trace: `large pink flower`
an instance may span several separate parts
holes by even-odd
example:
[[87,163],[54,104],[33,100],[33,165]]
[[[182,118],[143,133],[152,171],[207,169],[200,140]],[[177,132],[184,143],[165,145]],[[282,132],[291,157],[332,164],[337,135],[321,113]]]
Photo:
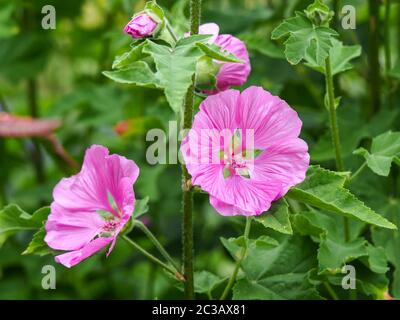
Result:
[[62,179],[56,186],[53,191],[54,200],[51,205],[51,212],[45,227],[46,233],[45,241],[50,247],[56,250],[63,250],[68,252],[55,257],[56,262],[60,263],[67,267],[72,267],[101,249],[110,244],[108,255],[114,247],[117,236],[131,216],[134,208],[135,200],[133,185],[139,175],[139,169],[134,162],[116,154],[110,155],[108,149],[102,146],[93,145],[86,152],[82,168],[79,173],[71,177]]
[[286,102],[259,87],[252,86],[241,93],[231,89],[206,98],[200,106],[200,110],[195,117],[193,126],[182,143],[181,151],[194,185],[197,185],[210,194],[210,202],[221,215],[258,215],[270,208],[271,202],[280,198],[287,192],[289,188],[303,181],[309,164],[308,146],[304,141],[298,138],[302,124],[296,112],[288,106]]
[[233,86],[240,86],[246,82],[251,69],[249,57],[245,44],[237,38],[228,34],[223,34],[219,35],[219,26],[214,23],[208,23],[200,26],[199,31],[200,34],[210,34],[214,36],[209,41],[209,43],[214,43],[221,47],[222,50],[225,50],[231,53],[240,59],[244,61],[244,63],[228,63],[220,62],[222,65],[216,77],[217,79],[216,89],[211,91],[206,91],[207,93],[212,94],[225,90]]

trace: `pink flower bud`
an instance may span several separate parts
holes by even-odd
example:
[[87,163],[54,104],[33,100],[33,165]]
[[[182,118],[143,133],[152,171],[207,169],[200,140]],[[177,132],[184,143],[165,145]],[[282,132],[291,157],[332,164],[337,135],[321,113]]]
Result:
[[133,17],[131,21],[128,23],[124,29],[124,32],[131,35],[134,38],[142,38],[151,36],[157,27],[157,23],[147,14],[146,13],[142,13]]

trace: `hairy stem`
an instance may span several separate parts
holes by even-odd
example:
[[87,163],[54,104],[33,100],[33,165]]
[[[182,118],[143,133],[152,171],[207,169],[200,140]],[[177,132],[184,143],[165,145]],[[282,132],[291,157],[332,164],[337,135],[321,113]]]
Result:
[[[344,166],[342,157],[341,152],[341,148],[339,131],[337,119],[334,90],[333,77],[331,67],[330,56],[328,56],[325,61],[325,67],[326,87],[328,99],[329,118],[332,143],[335,151],[336,169],[339,171],[344,171]],[[349,222],[347,217],[344,217],[343,220],[344,224],[344,228],[345,240],[348,241],[349,239]]]
[[333,3],[333,9],[335,13],[334,21],[335,23],[335,29],[338,30],[339,30],[340,21],[341,9],[341,0],[334,0]]
[[[32,147],[31,154],[32,162],[35,170],[37,182],[42,185],[45,181],[45,176],[43,162],[43,156],[40,147],[40,145],[36,139],[32,139],[33,149]],[[31,115],[34,119],[38,117],[37,93],[37,83],[35,79],[28,79],[27,84],[27,99],[30,117]]]
[[178,37],[177,37],[168,20],[166,18],[165,21],[165,25],[168,32],[175,43],[178,41]]
[[368,54],[369,66],[369,73],[368,78],[370,97],[370,104],[366,109],[366,115],[367,119],[371,118],[380,108],[380,94],[381,88],[379,54],[379,8],[380,2],[376,0],[369,0],[369,50]]
[[[193,206],[193,192],[191,187],[191,177],[185,165],[182,165],[182,187],[183,195],[182,202],[183,220],[182,233],[183,255],[183,268],[184,276],[186,280],[184,284],[184,294],[186,299],[194,299],[194,279],[193,274],[194,270],[193,255],[193,216],[192,212]],[[192,125],[194,96],[194,82],[195,78],[193,75],[193,83],[188,90],[186,95],[183,113],[183,121],[182,125],[183,129],[190,129]],[[190,0],[190,35],[198,34],[201,14],[201,0]]]
[[[136,219],[133,223],[133,226],[136,227],[140,228],[143,233],[149,238],[164,258],[164,259],[168,261],[175,270],[176,274],[180,274],[178,266],[177,266],[172,258],[165,249],[162,245],[149,229],[140,221]],[[180,277],[183,278],[183,276]]]
[[325,68],[326,72],[325,76],[326,80],[326,89],[328,97],[328,103],[330,127],[332,142],[335,151],[336,169],[339,171],[344,171],[344,166],[342,157],[341,152],[341,146],[340,141],[339,130],[337,120],[334,91],[333,79],[331,67],[330,57],[328,56],[325,61]]
[[221,294],[220,300],[225,300],[236,280],[237,275],[243,260],[246,255],[248,246],[248,239],[250,231],[251,223],[251,217],[246,217],[246,222],[244,234],[244,245],[241,250],[240,255],[237,261],[233,272],[229,280],[227,285],[224,290],[222,296]]
[[357,171],[352,174],[349,180],[350,182],[354,180],[366,167],[367,166],[367,162],[365,161],[357,170]]
[[385,63],[385,72],[388,89],[388,104],[390,108],[393,108],[393,99],[392,80],[390,76],[389,77],[389,73],[392,67],[391,57],[390,34],[390,26],[391,4],[391,0],[386,0],[385,5],[385,11],[384,34],[384,41]]
[[131,239],[125,235],[121,237],[132,247],[137,250],[149,259],[160,266],[180,280],[182,280],[182,279],[178,277],[175,270],[171,267],[160,260],[147,251],[138,244]]
[[325,281],[323,283],[326,289],[333,299],[334,300],[339,300],[339,298],[335,291],[333,289],[329,282]]

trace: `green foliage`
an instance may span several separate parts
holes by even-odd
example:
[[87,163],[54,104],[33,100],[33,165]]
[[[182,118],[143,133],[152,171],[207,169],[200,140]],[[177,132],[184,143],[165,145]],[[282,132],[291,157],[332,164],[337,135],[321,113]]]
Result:
[[[303,123],[301,136],[309,146],[312,163],[333,170],[335,156],[327,126],[327,114],[323,107],[325,86],[319,73],[325,74],[325,58],[329,54],[335,82],[335,92],[340,93],[342,106],[337,112],[345,169],[354,172],[365,159],[369,168],[352,180],[347,179],[350,173],[338,173],[312,166],[305,182],[289,192],[287,204],[283,199],[274,203],[269,211],[253,219],[249,248],[229,297],[237,299],[311,299],[330,298],[349,299],[355,292],[342,289],[342,267],[348,263],[356,268],[356,293],[358,299],[388,299],[388,294],[400,299],[399,231],[392,225],[399,227],[399,175],[391,164],[398,162],[397,133],[400,129],[396,106],[399,102],[398,83],[400,68],[396,43],[396,24],[390,19],[392,69],[385,72],[381,82],[381,108],[368,115],[371,93],[365,73],[368,52],[360,52],[369,45],[364,33],[368,26],[368,4],[357,1],[357,29],[337,35],[329,26],[333,14],[322,1],[290,1],[272,0],[266,5],[258,1],[203,1],[202,22],[217,22],[222,34],[231,34],[243,40],[250,52],[252,72],[245,86],[259,85],[284,99],[299,115]],[[183,38],[188,29],[188,0],[158,1],[162,8],[149,1],[144,9],[160,22],[155,34],[147,39],[133,40],[122,32],[123,26],[144,2],[126,1],[57,1],[57,30],[40,29],[40,11],[46,0],[0,1],[0,110],[19,115],[31,115],[30,96],[36,95],[37,117],[62,119],[62,125],[53,135],[76,162],[80,164],[86,148],[94,143],[106,145],[113,152],[135,160],[142,171],[134,188],[137,199],[133,218],[141,217],[166,248],[177,262],[180,258],[181,199],[179,166],[167,165],[150,166],[144,157],[150,142],[145,139],[146,131],[155,128],[165,129],[180,110],[186,88],[192,84],[192,74],[196,76],[196,90],[212,88],[220,63],[240,60],[208,42],[209,36],[201,35]],[[182,299],[182,294],[164,272],[119,240],[108,259],[98,253],[70,270],[54,263],[53,252],[46,246],[44,225],[49,209],[45,208],[31,215],[26,213],[52,201],[51,191],[61,178],[76,173],[78,168],[63,168],[41,140],[43,178],[38,178],[32,155],[32,141],[1,138],[0,143],[0,209],[0,274],[0,299]],[[222,240],[233,259],[216,240],[221,235],[239,235],[242,217],[220,217],[210,205],[207,195],[197,193],[194,197],[196,254],[195,290],[199,299],[218,298],[227,284],[244,243],[243,237]],[[57,290],[52,292],[41,289],[41,269],[44,264],[54,264],[57,270]],[[160,258],[151,243],[141,232],[133,232],[134,240]],[[166,27],[166,17],[179,40],[178,50]],[[345,234],[343,216],[349,217],[349,233]],[[271,37],[285,41],[285,53]],[[37,82],[33,93],[28,90],[28,79]],[[285,59],[294,64],[303,61],[308,68],[290,66]],[[151,215],[146,215],[150,201],[147,195],[151,196]],[[105,75],[114,82],[98,75],[105,69]],[[294,13],[310,4],[304,12]],[[167,107],[171,100],[175,111]],[[331,285],[334,296],[326,289]],[[203,98],[198,95],[197,106]]]
[[337,173],[327,170],[317,166],[311,166],[307,174],[305,181],[289,191],[288,196],[296,200],[318,208],[342,215],[347,217],[354,218],[373,225],[396,230],[396,226],[375,212],[358,199],[346,189],[343,187],[346,181],[346,177]]
[[[351,60],[360,56],[361,54],[361,46],[357,45],[347,46],[340,41],[334,38],[331,39],[332,46],[329,52],[332,74],[335,75],[343,72],[353,68],[353,67],[350,63]],[[325,62],[318,63],[314,56],[307,54],[306,59],[306,65],[312,68],[321,73],[325,74]]]
[[387,176],[389,175],[392,162],[394,162],[400,165],[400,132],[396,132],[388,131],[372,139],[371,151],[369,152],[364,148],[360,148],[354,151],[355,154],[360,155],[364,157],[369,168],[375,173],[382,176]]
[[195,44],[203,51],[205,55],[211,58],[219,61],[228,62],[240,63],[244,63],[243,61],[239,59],[229,52],[227,51],[222,51],[220,47],[218,45],[214,44],[210,44],[199,42]]
[[[208,35],[193,35],[181,39],[171,46],[161,41],[155,41],[147,40],[134,42],[131,50],[116,58],[113,63],[113,69],[119,69],[114,71],[104,71],[103,74],[107,77],[117,82],[143,87],[163,89],[168,103],[174,112],[178,114],[181,112],[187,91],[193,83],[193,78],[198,67],[199,60],[204,57],[224,62],[244,63],[232,54],[226,51],[222,51],[220,47],[214,44],[210,44],[206,43],[210,36]],[[152,57],[157,72],[153,72],[147,58],[148,56]],[[210,73],[215,72],[215,66],[210,66]],[[211,80],[214,78],[214,74],[210,74]]]
[[144,57],[143,50],[144,47],[146,43],[146,41],[140,40],[138,42],[134,42],[130,51],[126,52],[120,56],[117,56],[114,61],[112,65],[112,69],[120,69],[124,67],[128,66],[132,63],[139,60]]
[[182,108],[187,91],[192,84],[192,78],[196,70],[196,65],[197,61],[203,54],[203,52],[193,45],[193,42],[187,41],[179,41],[173,49],[166,46],[160,45],[149,41],[144,51],[153,57],[158,73],[160,84],[164,89],[167,101],[175,113],[179,113]]
[[119,70],[113,71],[104,71],[103,74],[107,77],[117,82],[127,84],[132,84],[136,86],[151,88],[155,88],[162,89],[160,81],[157,77],[151,70],[149,66],[143,61],[137,61],[130,64],[130,66]]
[[321,26],[314,26],[312,22],[302,12],[296,12],[296,16],[285,20],[272,31],[271,38],[273,39],[288,38],[285,42],[285,55],[288,62],[295,65],[307,57],[311,57],[320,65],[324,63],[329,54],[329,52],[332,47],[332,37],[337,36],[337,32],[327,27]]
[[195,272],[195,282],[194,284],[196,293],[205,294],[211,299],[212,297],[212,292],[219,286],[226,281],[226,278],[221,278],[210,272],[204,270],[199,272]]
[[[242,263],[242,269],[244,273],[244,277],[238,280],[233,289],[233,299],[314,299],[321,299],[315,287],[311,282],[309,276],[309,271],[315,267],[317,263],[315,256],[312,252],[316,249],[313,243],[305,237],[294,236],[288,237],[279,243],[268,237],[263,236],[257,239],[249,241],[248,253]],[[221,239],[224,245],[235,259],[243,244],[243,238]]]
[[284,201],[274,202],[270,209],[265,213],[255,218],[254,220],[262,224],[264,227],[269,228],[284,234],[292,234],[292,229],[291,224],[289,218],[289,207]]
[[[396,298],[400,298],[400,253],[399,249],[400,245],[400,237],[398,232],[381,229],[372,229],[372,239],[375,245],[380,246],[384,249],[387,259],[394,268],[393,275],[393,282],[392,287],[393,294]],[[400,205],[398,199],[389,199],[382,209],[382,211],[387,218],[395,221],[398,228],[400,227],[400,222],[399,215]]]
[[14,204],[10,204],[3,208],[0,212],[0,245],[4,244],[7,238],[21,231],[34,230],[41,228],[43,221],[45,221],[49,212],[49,208],[45,207],[36,211],[31,215],[22,210],[18,205]]

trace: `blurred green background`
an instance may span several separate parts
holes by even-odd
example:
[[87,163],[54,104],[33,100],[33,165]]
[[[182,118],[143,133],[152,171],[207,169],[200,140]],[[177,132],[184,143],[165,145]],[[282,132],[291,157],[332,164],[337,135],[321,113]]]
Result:
[[[138,198],[150,196],[150,209],[145,221],[175,258],[179,260],[181,252],[180,169],[178,165],[149,165],[145,160],[146,148],[151,144],[144,139],[149,128],[168,128],[168,119],[174,120],[174,115],[168,106],[162,92],[135,88],[114,83],[101,75],[101,71],[110,69],[114,56],[127,50],[131,39],[121,31],[133,14],[143,8],[145,1],[125,0],[0,0],[0,110],[18,115],[62,119],[62,125],[56,132],[57,138],[72,157],[80,164],[86,148],[92,144],[106,145],[112,153],[118,153],[132,159],[140,166],[141,173],[134,189]],[[52,257],[20,256],[33,235],[28,232],[12,237],[0,249],[0,299],[111,299],[181,298],[182,294],[167,275],[119,240],[109,259],[100,253],[69,270],[54,263]],[[293,15],[294,10],[304,9],[311,1],[293,0],[204,0],[202,22],[215,22],[220,25],[221,33],[231,33],[245,41],[251,54],[252,72],[246,87],[255,83],[280,96],[298,111],[304,123],[303,138],[309,143],[313,162],[318,162],[329,168],[333,165],[326,114],[323,109],[324,80],[322,76],[301,66],[292,67],[283,59],[282,48],[269,39],[270,32],[283,18]],[[27,213],[51,202],[52,189],[61,177],[70,175],[73,171],[60,162],[40,140],[0,138],[0,208],[8,203],[18,203]],[[338,78],[339,94],[343,96],[343,106],[340,117],[345,157],[363,140],[391,128],[395,130],[399,113],[383,99],[381,112],[367,121],[362,112],[370,101],[367,78],[368,20],[367,1],[363,0],[341,1],[357,8],[357,30],[340,30],[346,44],[362,44],[363,50],[362,57],[356,60],[356,68]],[[195,194],[195,237],[196,269],[209,271],[222,276],[229,275],[234,266],[232,261],[219,242],[220,236],[231,237],[241,233],[241,219],[220,217],[208,203],[208,196]],[[353,189],[371,206],[378,209],[388,203],[390,180],[371,175],[367,189],[364,182]],[[188,9],[184,0],[173,1],[157,1],[168,10],[171,23],[181,32],[185,31]],[[400,4],[392,6],[392,61],[397,62],[400,44]],[[42,267],[47,264],[55,265],[57,272],[57,290],[42,290]],[[56,8],[56,30],[41,29],[42,7],[49,4]],[[122,135],[116,134],[115,125],[128,119],[126,132]],[[141,233],[135,239],[148,249],[153,250],[151,245]],[[347,159],[347,167],[356,168],[362,160]],[[392,80],[397,93],[397,80]],[[398,94],[393,97],[398,103]]]

